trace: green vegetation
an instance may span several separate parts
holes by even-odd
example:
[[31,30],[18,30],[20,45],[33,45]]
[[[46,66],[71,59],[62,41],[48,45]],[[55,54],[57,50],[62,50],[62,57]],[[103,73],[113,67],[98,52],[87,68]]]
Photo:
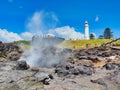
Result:
[[[112,39],[96,39],[92,40],[67,40],[63,41],[60,45],[63,47],[67,48],[74,49],[86,48],[86,46],[91,47],[99,46],[104,43],[110,42]],[[31,41],[28,41],[22,40],[21,41],[17,41],[13,42],[15,43],[22,46],[24,50],[25,49],[31,48],[30,47]],[[114,44],[120,44],[120,40],[119,40]]]
[[104,34],[99,35],[98,39],[112,39],[113,37],[113,32],[110,31],[112,30],[108,27],[106,28],[105,29],[103,33]]
[[[64,47],[74,49],[86,48],[86,44],[88,47],[92,47],[99,46],[104,43],[111,41],[113,39],[95,39],[93,40],[65,40],[64,43],[63,41],[61,45]],[[120,44],[120,40],[115,43]]]
[[95,39],[95,36],[92,32],[90,35],[90,39]]
[[99,35],[98,39],[104,39],[104,36],[103,35]]
[[119,39],[116,43],[116,44],[120,44],[120,40]]
[[20,44],[29,45],[31,44],[31,41],[19,40],[21,41],[15,41],[14,43]]
[[15,41],[14,43],[18,45],[22,46],[23,49],[27,49],[30,48],[31,41],[19,40],[21,41]]
[[110,28],[106,28],[104,32],[104,38],[107,39],[111,39],[113,37],[113,33],[112,35],[113,31],[112,33]]

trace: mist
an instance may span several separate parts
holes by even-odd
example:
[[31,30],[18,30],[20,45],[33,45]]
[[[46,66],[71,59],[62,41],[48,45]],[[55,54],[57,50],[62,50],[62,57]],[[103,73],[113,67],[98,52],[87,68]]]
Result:
[[27,63],[28,64],[31,66],[35,66],[46,67],[52,67],[60,63],[65,63],[70,54],[66,49],[64,49],[61,47],[55,46],[60,43],[65,39],[63,39],[50,36],[45,36],[37,35],[33,37],[32,40],[31,48],[25,52],[24,51],[22,58],[21,56],[20,60],[25,60]]
[[48,33],[50,29],[54,29],[55,28],[58,21],[58,19],[54,13],[50,12],[49,13],[44,11],[39,11],[41,12],[35,12],[32,17],[31,16],[28,20],[28,22],[26,26],[29,32],[31,32],[33,35],[30,49],[25,51],[19,60],[24,60],[26,61],[28,65],[33,66],[48,67],[52,67],[60,63],[61,63],[65,62],[67,58],[69,55],[69,53],[67,53],[66,54],[65,49],[61,48],[63,47],[58,47],[58,43],[59,44],[63,41],[65,40],[63,38],[59,38],[55,37],[52,33]]
[[35,12],[32,16],[28,18],[27,22],[29,23],[26,24],[26,28],[27,30],[35,35],[36,34],[42,34],[40,35],[44,34],[48,34],[49,29],[54,29],[59,21],[57,17],[53,12],[39,11],[40,12]]
[[[30,49],[25,51],[19,60],[24,60],[31,66],[49,67],[52,67],[60,63],[65,63],[67,59],[70,56],[71,52],[70,54],[69,50],[62,48],[64,47],[59,46],[60,43],[64,41],[64,37],[66,39],[81,39],[83,38],[83,34],[80,33],[75,31],[75,28],[69,26],[57,27],[56,26],[59,21],[56,15],[52,12],[49,12],[41,11],[39,12],[35,12],[32,17],[29,18],[26,27],[28,30],[28,32],[32,33],[33,37],[32,36],[32,41]],[[55,35],[59,36],[60,37],[55,37]],[[30,36],[32,35],[26,34]]]

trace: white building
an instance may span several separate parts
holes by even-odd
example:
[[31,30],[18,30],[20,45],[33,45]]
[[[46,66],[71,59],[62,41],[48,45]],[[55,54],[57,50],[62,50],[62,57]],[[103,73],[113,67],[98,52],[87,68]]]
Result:
[[84,38],[85,40],[89,40],[89,26],[87,21],[85,21],[84,28]]

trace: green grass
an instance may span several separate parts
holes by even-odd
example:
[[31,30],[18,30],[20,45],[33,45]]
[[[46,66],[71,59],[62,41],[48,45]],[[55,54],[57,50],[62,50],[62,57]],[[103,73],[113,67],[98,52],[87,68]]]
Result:
[[31,42],[32,41],[19,40],[21,41],[15,41],[14,43],[22,46],[23,49],[27,49],[30,48]]
[[[92,47],[99,46],[104,43],[109,42],[112,40],[110,39],[97,39],[93,40],[65,40],[64,43],[63,41],[61,45],[66,48],[74,49],[85,48],[86,48],[86,44],[89,44],[89,47]],[[120,44],[120,40],[115,43]]]
[[21,43],[26,45],[30,45],[32,43],[29,41],[22,40],[18,41],[15,41],[15,43],[20,44],[21,44]]
[[[89,47],[92,47],[99,46],[104,43],[109,42],[113,39],[96,39],[94,40],[67,40],[63,41],[60,45],[63,47],[67,48],[74,49],[86,48],[86,44],[89,44]],[[30,48],[31,42],[32,41],[28,41],[22,40],[20,41],[15,41],[16,44],[21,45],[22,45],[23,48],[26,49]],[[119,40],[116,42],[114,43],[120,44],[120,40]]]

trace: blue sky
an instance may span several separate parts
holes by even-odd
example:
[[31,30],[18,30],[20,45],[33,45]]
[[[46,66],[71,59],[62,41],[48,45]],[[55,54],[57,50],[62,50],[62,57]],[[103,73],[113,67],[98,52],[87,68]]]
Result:
[[90,26],[90,32],[93,33],[93,32],[96,33],[97,36],[103,33],[105,28],[108,27],[110,27],[114,35],[114,37],[120,37],[120,11],[120,0],[0,0],[0,28],[8,30],[8,32],[14,32],[18,34],[22,33],[27,31],[26,25],[27,25],[29,18],[33,16],[35,12],[43,11],[47,12],[51,12],[55,14],[59,20],[56,25],[56,27],[70,26],[75,28],[75,31],[79,32],[84,33],[84,22],[87,20]]

